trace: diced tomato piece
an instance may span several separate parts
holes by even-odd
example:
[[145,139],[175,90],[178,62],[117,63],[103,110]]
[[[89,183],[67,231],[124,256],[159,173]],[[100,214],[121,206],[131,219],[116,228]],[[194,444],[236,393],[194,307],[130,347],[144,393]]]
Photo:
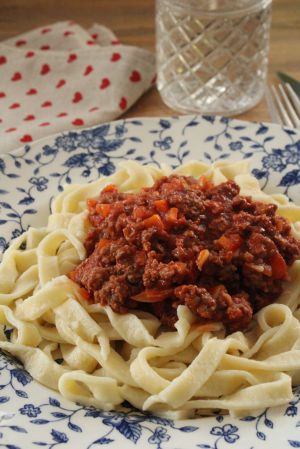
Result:
[[98,247],[96,248],[100,250],[104,248],[111,243],[111,240],[107,239],[103,239],[99,240],[99,241],[96,246]]
[[199,183],[200,187],[204,190],[209,190],[213,187],[213,183],[212,182],[208,180],[206,176],[202,175],[199,179]]
[[286,263],[284,259],[279,252],[277,252],[272,256],[271,261],[272,275],[273,279],[279,280],[280,279],[287,279],[288,275],[288,272]]
[[154,203],[155,208],[160,212],[167,212],[169,208],[168,203],[166,200],[160,199],[162,200],[155,200]]
[[163,289],[159,290],[155,289],[145,289],[145,290],[131,297],[135,300],[135,301],[147,303],[152,303],[164,301],[167,298],[173,293],[173,289]]
[[242,245],[243,241],[241,237],[237,234],[232,234],[229,236],[222,235],[216,242],[217,243],[224,249],[230,251],[234,251],[238,249]]
[[116,186],[117,185],[111,184],[107,185],[107,186],[103,188],[102,193],[110,193],[117,192],[118,190]]
[[209,256],[209,250],[205,249],[204,249],[200,251],[196,261],[197,266],[199,270],[202,270],[203,266],[207,260]]
[[170,208],[170,209],[166,214],[166,220],[172,222],[173,222],[177,221],[178,217],[178,209],[176,208]]
[[97,213],[102,215],[103,217],[107,217],[109,214],[112,208],[112,205],[110,204],[97,204],[96,207],[96,211]]
[[145,228],[155,227],[156,228],[161,230],[164,229],[164,225],[159,215],[157,214],[155,214],[144,220],[143,221],[142,223]]

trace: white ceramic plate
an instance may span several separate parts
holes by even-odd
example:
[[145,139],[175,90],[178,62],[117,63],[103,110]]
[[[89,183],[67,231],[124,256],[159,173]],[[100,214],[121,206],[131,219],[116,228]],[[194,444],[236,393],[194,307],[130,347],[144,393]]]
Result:
[[[85,130],[68,132],[46,138],[8,154],[0,155],[0,249],[4,249],[12,238],[17,236],[30,225],[39,226],[46,223],[51,199],[65,183],[90,181],[113,172],[120,160],[135,159],[144,164],[166,162],[174,167],[191,159],[199,159],[208,163],[220,159],[240,160],[248,158],[252,172],[260,181],[266,191],[286,193],[292,200],[299,203],[300,185],[300,132],[273,125],[242,122],[226,118],[206,116],[122,120]],[[235,449],[300,447],[300,412],[300,387],[295,389],[295,397],[290,403],[278,408],[263,410],[258,414],[240,419],[218,416],[181,421],[174,421],[157,417],[127,407],[123,413],[103,411],[77,405],[35,382],[15,360],[0,353],[0,447],[25,449],[43,447],[49,449],[94,449],[104,446],[111,449],[128,449],[136,447],[148,449],[181,449],[188,448],[225,449],[231,447]]]

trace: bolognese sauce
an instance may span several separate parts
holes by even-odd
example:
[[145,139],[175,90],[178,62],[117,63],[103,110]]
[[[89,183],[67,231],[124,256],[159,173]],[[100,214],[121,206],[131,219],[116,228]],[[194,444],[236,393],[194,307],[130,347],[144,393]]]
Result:
[[98,198],[88,199],[87,204],[91,228],[85,241],[87,258],[70,274],[70,278],[82,287],[86,297],[95,302],[110,306],[116,313],[125,313],[132,309],[142,308],[155,314],[163,325],[173,327],[177,319],[177,307],[183,303],[203,322],[223,322],[228,331],[242,330],[248,326],[254,312],[275,301],[283,290],[283,281],[288,280],[288,268],[300,255],[300,242],[292,236],[290,225],[286,219],[276,215],[277,205],[265,204],[240,195],[238,185],[231,180],[215,186],[203,176],[197,180],[191,177],[173,175],[159,179],[151,188],[144,188],[138,193],[122,193],[113,185],[109,185],[102,190]]

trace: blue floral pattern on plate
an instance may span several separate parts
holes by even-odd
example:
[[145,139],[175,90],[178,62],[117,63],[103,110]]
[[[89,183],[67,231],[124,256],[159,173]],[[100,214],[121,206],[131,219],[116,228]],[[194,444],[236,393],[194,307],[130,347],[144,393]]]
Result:
[[[297,202],[300,191],[300,133],[294,130],[264,123],[249,123],[221,117],[205,116],[122,120],[84,130],[68,132],[46,138],[21,148],[12,153],[0,155],[0,252],[7,247],[11,239],[18,236],[31,225],[40,226],[46,223],[52,198],[60,191],[65,183],[78,182],[90,182],[99,176],[112,174],[120,161],[130,159],[146,164],[150,163],[158,166],[162,163],[167,163],[174,168],[191,159],[198,159],[208,163],[218,160],[230,160],[249,159],[251,170],[266,191],[284,193]],[[15,359],[0,353],[0,446],[9,449],[25,449],[43,447],[47,449],[58,448],[71,449],[78,447],[85,449],[94,449],[104,446],[112,449],[141,447],[151,449],[181,449],[185,448],[224,449],[231,447],[238,449],[277,447],[283,448],[300,447],[299,420],[300,387],[295,388],[293,400],[285,406],[258,411],[255,415],[236,419],[221,414],[192,420],[176,421],[141,412],[124,403],[122,412],[107,412],[73,403],[61,397],[56,393],[36,383]],[[9,337],[11,329],[5,329],[5,333]]]

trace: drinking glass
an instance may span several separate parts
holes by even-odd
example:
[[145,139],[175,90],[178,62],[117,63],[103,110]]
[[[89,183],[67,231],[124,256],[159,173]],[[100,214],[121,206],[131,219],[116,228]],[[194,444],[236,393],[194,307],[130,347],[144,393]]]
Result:
[[196,112],[212,114],[233,115],[246,111],[258,103],[263,95],[267,72],[272,0],[156,0],[156,43],[157,65],[157,87],[164,102],[172,108],[184,112]]

